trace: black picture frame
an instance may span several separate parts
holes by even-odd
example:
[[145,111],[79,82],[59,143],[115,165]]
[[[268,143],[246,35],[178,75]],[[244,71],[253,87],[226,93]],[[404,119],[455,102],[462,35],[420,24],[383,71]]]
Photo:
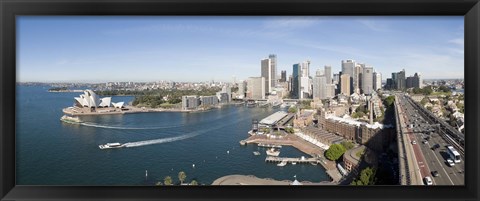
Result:
[[[138,1],[132,0],[71,0],[67,1],[51,0],[1,0],[0,7],[1,44],[0,113],[0,128],[1,132],[0,145],[0,197],[4,200],[149,200],[434,200],[478,200],[479,138],[479,107],[479,87],[480,7],[478,0],[315,0],[279,0],[275,1],[265,0],[166,0],[153,1],[143,0]],[[465,186],[437,186],[426,188],[411,186],[304,186],[299,187],[287,186],[210,186],[185,187],[175,186],[170,187],[116,186],[103,187],[87,186],[16,186],[15,181],[15,101],[16,71],[15,67],[16,57],[16,37],[15,18],[20,15],[192,15],[233,15],[237,16],[246,15],[398,15],[459,15],[465,17],[465,102],[467,109],[465,114],[466,134]]]

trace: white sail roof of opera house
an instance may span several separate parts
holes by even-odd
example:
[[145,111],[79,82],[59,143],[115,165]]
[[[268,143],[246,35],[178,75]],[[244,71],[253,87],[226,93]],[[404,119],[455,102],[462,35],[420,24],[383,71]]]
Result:
[[84,94],[82,94],[78,97],[75,97],[75,98],[77,105],[84,107],[91,107],[89,108],[96,107],[110,107],[111,103],[111,97],[99,98],[100,97],[91,90],[88,89],[84,91]]

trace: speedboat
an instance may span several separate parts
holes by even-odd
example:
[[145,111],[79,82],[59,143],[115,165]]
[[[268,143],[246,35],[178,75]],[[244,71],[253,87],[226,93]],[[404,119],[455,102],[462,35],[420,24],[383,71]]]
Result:
[[103,145],[99,145],[99,148],[101,149],[105,149],[120,148],[122,147],[125,146],[120,143],[116,142],[117,143],[108,143]]
[[253,154],[257,156],[260,155],[260,152],[256,151],[254,151]]

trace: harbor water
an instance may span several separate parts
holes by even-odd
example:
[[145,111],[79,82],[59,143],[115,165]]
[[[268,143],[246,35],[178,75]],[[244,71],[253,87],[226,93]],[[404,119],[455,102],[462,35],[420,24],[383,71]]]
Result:
[[[209,185],[217,178],[233,174],[252,175],[262,178],[272,178],[278,180],[294,180],[294,174],[299,181],[319,182],[329,180],[323,168],[319,165],[301,164],[278,167],[275,163],[265,163],[266,149],[255,145],[240,146],[239,141],[248,137],[252,119],[261,119],[279,110],[270,108],[250,108],[239,106],[229,106],[204,112],[194,113],[161,112],[111,115],[81,116],[82,124],[72,124],[61,122],[62,109],[73,105],[74,98],[81,93],[48,93],[48,87],[34,86],[17,86],[16,119],[16,185],[153,185],[167,176],[172,176],[174,183],[178,183],[178,172],[183,171],[187,174],[186,183],[194,179],[203,184]],[[284,146],[281,150],[281,157],[299,157],[307,155],[292,147]],[[98,145],[115,142],[126,143],[125,148],[101,150]],[[113,96],[112,102],[123,101],[127,103],[132,101],[134,97],[124,96]],[[254,156],[253,151],[259,151],[262,155]],[[144,174],[148,169],[148,177]]]

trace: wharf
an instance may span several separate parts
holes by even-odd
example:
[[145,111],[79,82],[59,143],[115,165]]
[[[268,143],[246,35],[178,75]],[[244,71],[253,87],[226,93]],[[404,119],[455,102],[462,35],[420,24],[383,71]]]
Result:
[[243,143],[248,144],[254,143],[257,144],[261,143],[264,144],[278,145],[287,146],[292,146],[301,151],[313,157],[313,158],[317,158],[319,164],[325,169],[327,174],[332,180],[332,182],[337,182],[341,180],[342,176],[338,170],[334,161],[330,161],[324,158],[324,150],[321,148],[297,136],[292,134],[287,135],[282,137],[270,138],[265,135],[254,135],[242,141]]
[[99,108],[95,111],[91,111],[87,109],[81,108],[71,107],[62,109],[63,113],[73,116],[79,116],[100,115],[104,115],[125,114],[141,113],[160,112],[196,112],[192,110],[171,109],[151,108],[142,108],[131,106],[124,106],[126,107],[122,109],[114,108]]
[[294,163],[292,162],[299,163],[319,163],[320,161],[316,158],[304,158],[303,160],[300,158],[291,158],[283,157],[267,156],[265,160],[267,162],[273,162],[277,163],[278,162],[282,162],[284,161],[288,163]]

